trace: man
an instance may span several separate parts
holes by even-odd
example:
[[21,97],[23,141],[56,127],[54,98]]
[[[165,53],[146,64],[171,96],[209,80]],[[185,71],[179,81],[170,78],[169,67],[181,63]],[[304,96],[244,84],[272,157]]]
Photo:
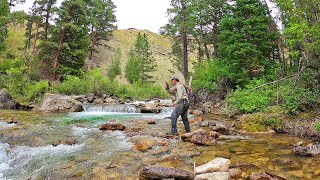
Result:
[[182,119],[185,129],[186,132],[190,132],[190,128],[188,118],[188,114],[189,102],[188,97],[185,86],[181,84],[180,85],[179,78],[175,76],[173,76],[171,80],[173,85],[173,87],[169,89],[169,85],[166,81],[166,89],[169,93],[174,94],[175,94],[176,98],[174,104],[174,110],[171,115],[171,122],[172,128],[169,134],[176,135],[178,135],[177,126],[177,119],[181,114]]

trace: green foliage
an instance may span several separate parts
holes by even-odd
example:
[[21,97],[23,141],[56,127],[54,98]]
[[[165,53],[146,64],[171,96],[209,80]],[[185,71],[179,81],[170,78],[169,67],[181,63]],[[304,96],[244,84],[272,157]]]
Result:
[[230,114],[245,113],[252,113],[254,112],[266,110],[271,104],[271,103],[274,99],[275,95],[275,93],[274,89],[268,87],[266,88],[254,88],[265,83],[265,81],[256,79],[257,80],[252,80],[248,85],[247,84],[243,90],[239,87],[235,91],[230,93],[227,97],[226,100],[228,104],[228,109]]
[[7,27],[9,11],[9,6],[7,2],[7,0],[0,0],[0,51],[3,51],[5,48],[5,39],[7,35]]
[[228,71],[228,67],[220,61],[216,59],[208,62],[202,62],[198,64],[195,68],[195,72],[193,76],[193,87],[195,90],[206,89],[212,92],[219,90],[223,88],[226,81],[225,77],[227,76]]
[[127,65],[126,66],[126,76],[128,80],[131,84],[134,83],[139,82],[143,84],[146,84],[152,82],[152,78],[153,78],[150,74],[150,72],[152,72],[156,70],[156,66],[155,59],[152,54],[150,47],[150,45],[148,41],[147,36],[145,33],[142,36],[139,31],[136,40],[134,50],[131,51],[129,55],[129,60]]
[[320,123],[316,123],[315,125],[314,123],[314,129],[319,132],[320,132]]
[[235,4],[229,6],[229,13],[224,16],[220,23],[221,25],[220,29],[221,29],[219,37],[219,50],[221,59],[229,68],[229,77],[231,80],[231,86],[236,87],[233,85],[239,85],[242,87],[252,79],[261,77],[267,75],[267,72],[271,71],[274,67],[274,63],[271,59],[271,54],[277,49],[276,44],[277,34],[268,30],[271,22],[266,6],[262,5],[260,1],[256,0],[237,0]]
[[115,56],[112,60],[111,63],[108,73],[108,75],[112,82],[118,75],[121,75],[121,62],[120,62],[122,54],[121,56],[121,50],[119,47],[116,51]]
[[283,113],[283,109],[279,107],[272,107],[267,110],[268,111],[263,112],[246,115],[243,120],[244,123],[243,128],[250,131],[257,132],[261,131],[265,131],[276,128],[280,128],[283,124],[283,118],[284,120]]
[[122,99],[128,99],[126,98],[137,99],[163,98],[165,98],[167,95],[163,88],[158,86],[150,85],[145,85],[137,83],[133,85],[121,85],[117,83],[112,81],[104,76],[101,69],[95,69],[82,74],[82,77],[71,76],[67,76],[67,79],[58,86],[57,90],[61,93],[69,95],[74,94],[84,94],[88,93],[105,94],[114,95]]

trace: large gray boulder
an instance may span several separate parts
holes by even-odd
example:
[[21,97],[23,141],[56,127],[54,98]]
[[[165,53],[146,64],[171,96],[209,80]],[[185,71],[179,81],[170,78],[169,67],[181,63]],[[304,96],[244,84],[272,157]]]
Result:
[[172,168],[161,167],[157,166],[146,166],[148,167],[143,167],[143,168],[139,170],[139,179],[144,180],[150,180],[163,179],[172,178],[176,180],[193,180],[194,178],[194,174],[189,172]]
[[15,109],[15,104],[16,104],[10,95],[8,90],[6,89],[1,89],[0,92],[0,109]]
[[77,97],[63,95],[55,94],[50,94],[46,93],[40,106],[38,109],[40,112],[51,113],[59,113],[76,112],[83,111],[83,108],[80,107],[82,107],[81,102],[77,101]]

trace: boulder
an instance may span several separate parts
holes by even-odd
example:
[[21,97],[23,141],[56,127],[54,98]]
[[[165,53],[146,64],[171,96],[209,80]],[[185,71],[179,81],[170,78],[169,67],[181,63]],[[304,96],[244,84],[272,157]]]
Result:
[[10,95],[8,90],[6,89],[1,89],[0,92],[0,109],[15,109],[15,104],[16,104]]
[[200,135],[201,134],[197,135],[193,135],[190,140],[190,142],[194,143],[195,144],[210,146],[216,145],[217,143],[217,142],[214,137],[209,136],[207,133],[206,134]]
[[112,131],[117,130],[123,131],[126,127],[123,125],[119,123],[115,122],[110,122],[112,123],[108,123],[101,125],[99,129],[104,131],[107,130],[114,130]]
[[108,104],[117,104],[118,102],[118,101],[110,97],[107,98],[103,101]]
[[214,131],[210,131],[208,134],[209,136],[215,138],[219,138],[220,135],[221,137],[221,133]]
[[85,97],[89,103],[92,103],[95,99],[95,94],[91,93],[88,94],[87,93]]
[[274,175],[266,172],[261,172],[263,173],[254,173],[250,175],[250,180],[286,180],[286,179],[279,176]]
[[155,120],[153,119],[148,119],[147,122],[147,124],[156,124]]
[[213,172],[215,173],[210,173],[202,174],[195,176],[194,180],[229,180],[230,178],[230,173],[228,172]]
[[311,143],[307,145],[304,145],[303,142],[299,142],[295,144],[293,148],[293,153],[298,155],[301,156],[315,156],[320,154],[320,144],[315,145]]
[[104,100],[100,98],[95,98],[97,99],[94,99],[93,103],[96,104],[103,104],[104,102]]
[[146,141],[136,143],[134,147],[132,148],[136,150],[137,150],[141,152],[145,152],[152,148],[155,144],[155,142],[150,140],[146,140]]
[[83,106],[79,104],[75,104],[71,109],[70,112],[80,112],[84,111],[84,107]]
[[233,168],[229,170],[231,180],[232,179],[238,179],[242,178],[243,171],[241,169],[237,168]]
[[225,125],[222,123],[217,123],[213,126],[212,130],[220,133],[226,135],[230,134],[230,132],[226,125]]
[[5,122],[8,124],[14,124],[18,123],[18,122],[17,118],[9,118],[5,119]]
[[206,134],[206,131],[200,128],[200,129],[197,130],[192,132],[186,133],[181,135],[181,139],[184,141],[191,141],[189,140],[193,137],[191,136],[197,135],[201,135]]
[[74,112],[75,110],[79,110],[81,104],[82,103],[74,99],[74,97],[57,94],[50,94],[46,93],[44,96],[43,100],[38,110],[41,112],[50,113],[59,113]]
[[194,177],[193,173],[185,171],[172,168],[169,168],[157,166],[146,166],[148,167],[143,167],[143,168],[139,170],[139,175],[140,179],[148,180],[151,179],[165,179],[172,178],[176,180],[193,180],[194,178]]
[[196,167],[195,170],[196,174],[200,174],[216,172],[222,171],[220,172],[225,172],[229,171],[230,163],[231,163],[229,159],[225,159],[225,158],[218,157],[207,163],[203,165]]
[[61,140],[58,140],[51,144],[54,146],[57,146],[62,144],[63,145],[72,145],[76,144],[76,140],[74,139],[65,139]]
[[160,113],[161,109],[160,107],[152,106],[144,106],[146,107],[141,107],[140,109],[141,113]]

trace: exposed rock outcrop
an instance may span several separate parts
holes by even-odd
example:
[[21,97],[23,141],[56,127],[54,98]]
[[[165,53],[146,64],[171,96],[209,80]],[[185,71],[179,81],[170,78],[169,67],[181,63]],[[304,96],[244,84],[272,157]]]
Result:
[[81,102],[77,101],[78,96],[70,96],[55,94],[50,94],[46,93],[44,97],[42,102],[40,106],[37,110],[41,111],[39,112],[52,113],[57,113],[76,112],[83,111],[83,107],[81,107]]
[[0,92],[0,109],[15,109],[15,106],[16,104],[13,99],[10,95],[8,90],[6,89],[1,89]]

